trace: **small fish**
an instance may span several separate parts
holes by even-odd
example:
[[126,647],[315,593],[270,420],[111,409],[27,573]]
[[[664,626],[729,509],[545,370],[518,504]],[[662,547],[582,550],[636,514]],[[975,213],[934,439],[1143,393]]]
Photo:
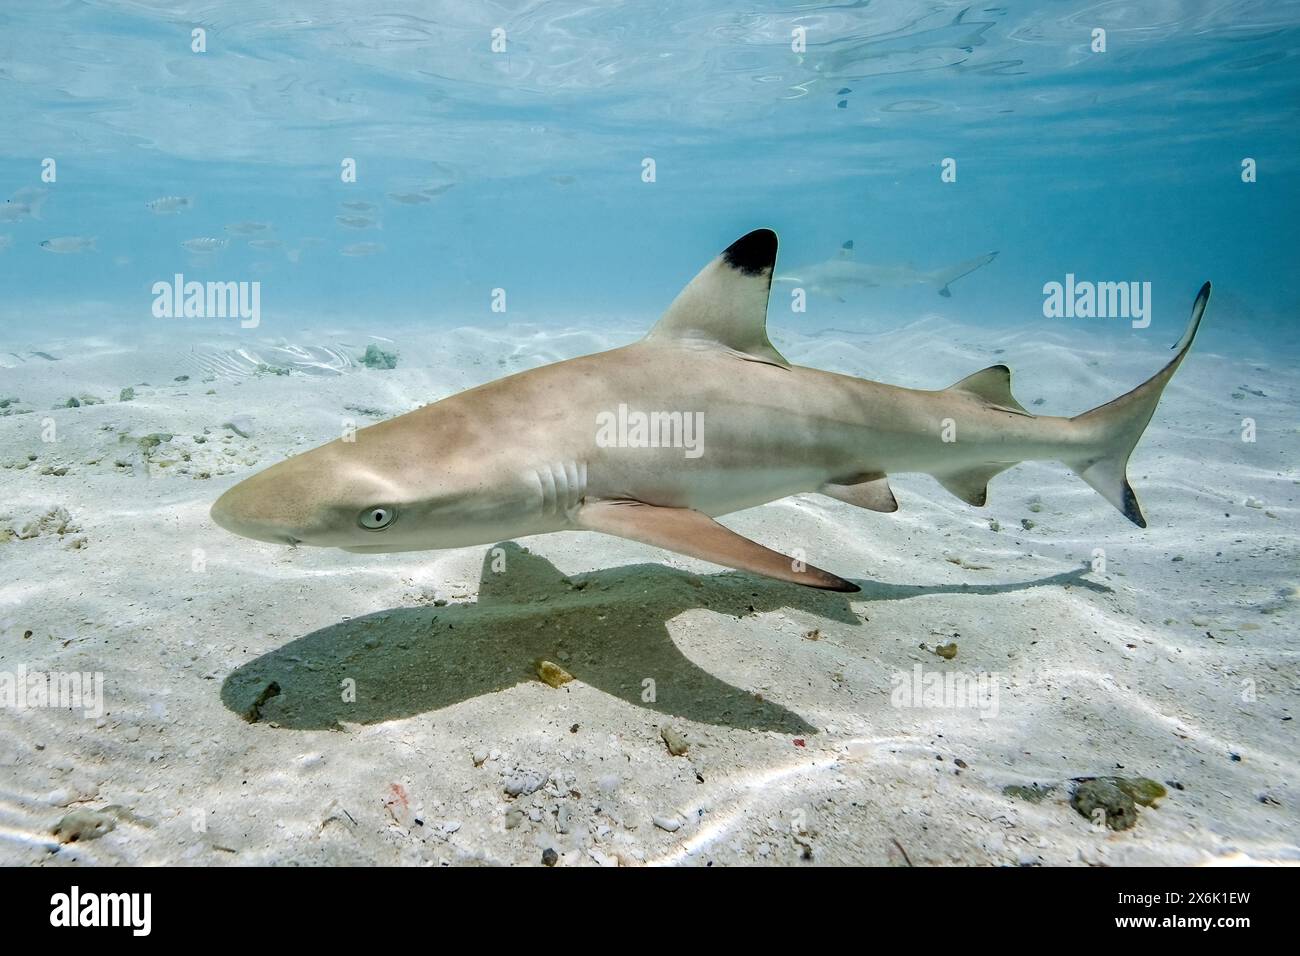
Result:
[[40,209],[47,195],[45,190],[35,187],[23,187],[16,192],[0,208],[0,222],[16,222],[27,218],[40,219]]
[[192,208],[194,202],[189,197],[175,196],[165,196],[146,202],[146,208],[156,215],[165,215],[174,214],[186,209]]
[[40,247],[49,252],[66,254],[79,253],[86,251],[96,251],[96,239],[77,236],[61,237],[44,240],[39,243]]
[[378,227],[378,223],[374,220],[368,217],[358,216],[336,216],[336,221],[345,226],[356,229],[364,229],[374,227]]
[[432,201],[432,197],[418,192],[416,193],[389,193],[388,196],[393,201],[404,204],[411,205],[428,203]]
[[223,238],[200,237],[183,241],[181,245],[189,251],[197,253],[213,253],[223,249],[228,245],[228,240]]
[[568,186],[576,182],[576,177],[569,175],[556,175],[549,178],[554,183],[561,186]]
[[278,248],[283,244],[278,239],[254,239],[248,241],[248,245],[252,248],[260,250],[270,250]]
[[353,257],[369,256],[383,252],[385,247],[381,243],[367,242],[362,242],[344,246],[341,251],[342,255]]
[[374,210],[378,207],[373,203],[365,201],[348,201],[341,203],[341,206],[346,209],[358,212],[369,212]]
[[457,184],[453,183],[447,183],[425,188],[420,191],[431,197],[435,197],[444,193],[452,188]]
[[4,251],[12,246],[13,242],[12,236],[8,235],[2,235],[0,238],[0,251]]
[[265,223],[249,221],[238,222],[225,227],[226,231],[238,235],[249,235],[264,232],[271,228],[269,224]]

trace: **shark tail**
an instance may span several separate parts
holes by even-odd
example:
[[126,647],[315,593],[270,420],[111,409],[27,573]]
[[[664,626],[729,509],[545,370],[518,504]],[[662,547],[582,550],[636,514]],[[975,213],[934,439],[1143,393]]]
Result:
[[999,255],[996,250],[973,259],[962,262],[947,268],[938,270],[931,275],[931,279],[938,288],[938,294],[946,298],[951,297],[950,284],[963,277],[992,262]]
[[1178,353],[1162,369],[1140,386],[1108,403],[1081,414],[1072,419],[1083,431],[1087,456],[1065,461],[1078,475],[1137,526],[1145,529],[1147,522],[1125,472],[1129,457],[1151,419],[1166,386],[1190,349],[1209,301],[1212,285],[1206,281],[1195,298],[1189,323],[1183,335],[1174,347]]

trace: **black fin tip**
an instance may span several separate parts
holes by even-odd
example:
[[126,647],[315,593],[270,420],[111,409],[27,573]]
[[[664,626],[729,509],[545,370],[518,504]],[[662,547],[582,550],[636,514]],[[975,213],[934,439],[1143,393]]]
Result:
[[723,256],[725,262],[745,275],[755,276],[774,267],[777,251],[777,236],[771,229],[758,229],[740,238],[724,251]]

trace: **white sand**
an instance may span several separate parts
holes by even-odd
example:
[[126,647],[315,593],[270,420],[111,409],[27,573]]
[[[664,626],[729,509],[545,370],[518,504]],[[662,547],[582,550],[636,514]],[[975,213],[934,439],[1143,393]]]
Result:
[[[528,539],[503,549],[508,574],[479,584],[487,549],[374,556],[256,544],[214,528],[206,513],[215,496],[251,471],[335,437],[350,404],[395,414],[505,373],[630,340],[629,332],[393,333],[402,356],[397,370],[202,379],[184,341],[65,338],[50,330],[6,331],[0,397],[21,399],[0,422],[0,537],[61,506],[37,536],[0,541],[0,670],[102,671],[106,713],[97,720],[69,710],[0,707],[0,863],[536,863],[553,846],[563,865],[632,863],[1133,864],[1299,859],[1296,727],[1297,454],[1295,359],[1231,359],[1199,345],[1167,393],[1130,469],[1152,527],[1138,531],[1063,466],[1023,465],[994,480],[987,509],[968,508],[922,475],[894,478],[900,513],[872,514],[811,494],[729,517],[734,528],[864,584],[861,595],[830,595],[764,581],[624,541],[583,533]],[[1033,411],[1071,415],[1136,386],[1168,358],[1166,340],[1132,336],[1116,358],[1080,349],[1080,337],[982,332],[928,318],[887,336],[776,336],[793,361],[903,384],[938,387],[997,360],[1013,365],[1018,398]],[[1181,783],[1127,831],[1096,830],[1069,805],[1070,778],[1111,773]],[[893,677],[931,673],[992,674],[998,710],[891,704]],[[60,846],[50,829],[69,810],[114,807],[112,832]],[[537,657],[558,661],[578,679],[556,690],[532,676]],[[366,344],[365,336],[327,331],[294,333],[291,342]],[[1005,785],[1057,785],[1039,804],[1003,794]],[[686,734],[690,752],[672,757],[659,734],[666,724]],[[281,687],[250,724],[241,716],[272,680]],[[504,787],[533,773],[540,790],[511,800]],[[176,436],[144,454],[137,439],[154,432]],[[50,410],[83,392],[107,403]],[[1244,416],[1258,420],[1258,442],[1238,438]],[[356,680],[357,702],[342,703],[342,680]],[[959,650],[950,662],[930,650],[952,640]],[[41,442],[44,419],[54,420],[57,442]],[[237,415],[250,438],[221,427]],[[1105,572],[1083,570],[1103,548]],[[642,701],[644,680],[655,681],[656,701]]]

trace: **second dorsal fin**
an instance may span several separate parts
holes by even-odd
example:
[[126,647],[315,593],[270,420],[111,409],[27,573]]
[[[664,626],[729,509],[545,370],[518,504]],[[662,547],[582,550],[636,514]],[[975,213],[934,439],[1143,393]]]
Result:
[[749,360],[789,368],[789,363],[768,340],[766,328],[767,305],[778,245],[776,233],[769,229],[758,229],[740,238],[699,272],[674,300],[646,337],[648,341],[677,343],[694,347],[717,347],[730,350]]
[[1008,366],[1000,364],[991,366],[966,377],[950,386],[946,391],[962,391],[977,396],[992,406],[1026,415],[1031,414],[1018,403],[1012,394],[1010,383],[1010,370]]

